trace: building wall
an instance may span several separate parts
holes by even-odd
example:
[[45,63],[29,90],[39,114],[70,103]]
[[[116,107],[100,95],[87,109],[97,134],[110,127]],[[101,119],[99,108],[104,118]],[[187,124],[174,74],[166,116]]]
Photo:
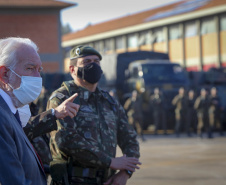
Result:
[[[139,50],[152,51],[168,53],[171,61],[176,62],[180,64],[189,71],[197,71],[202,70],[206,71],[213,67],[218,67],[222,66],[226,67],[226,13],[218,14],[214,14],[204,17],[199,17],[201,18],[187,20],[183,22],[177,22],[173,24],[165,25],[161,25],[157,27],[153,27],[148,30],[140,30],[135,33],[132,33],[109,38],[102,40],[95,41],[87,43],[78,43],[93,46],[99,51],[104,54],[113,53],[131,52]],[[108,39],[108,46],[112,45],[117,47],[105,47],[104,43]],[[97,48],[94,46],[103,46]],[[111,39],[112,44],[109,43]],[[130,45],[134,47],[128,46]]]
[[221,56],[222,66],[226,67],[226,31],[221,31],[220,36],[220,52]]
[[187,69],[187,70],[191,71],[189,70],[199,71],[197,70],[201,69],[200,58],[200,47],[199,38],[198,36],[194,36],[185,39],[185,57]]
[[0,27],[1,29],[0,34],[0,38],[13,37],[24,37],[29,38],[36,43],[39,48],[39,52],[42,62],[43,62],[44,72],[58,72],[63,71],[61,64],[62,64],[63,58],[61,46],[61,38],[60,27],[59,14],[59,10],[55,11],[51,10],[47,11],[39,10],[14,10],[16,11],[9,10],[0,11]]
[[177,39],[175,40],[170,40],[169,43],[169,56],[171,60],[171,61],[179,63],[182,65],[183,65],[183,46],[182,39]]
[[207,34],[202,36],[202,45],[203,63],[203,70],[206,71],[210,68],[213,67],[219,67],[218,54],[217,34],[218,33],[210,33],[212,34]]

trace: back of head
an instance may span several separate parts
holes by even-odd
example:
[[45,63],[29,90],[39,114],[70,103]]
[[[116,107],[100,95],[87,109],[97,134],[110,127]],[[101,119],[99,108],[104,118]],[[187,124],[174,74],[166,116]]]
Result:
[[16,64],[18,62],[17,59],[17,51],[22,45],[30,47],[32,47],[37,53],[38,49],[38,48],[36,44],[29,39],[28,38],[10,37],[9,38],[1,39],[0,40],[0,66],[4,66],[13,68]]

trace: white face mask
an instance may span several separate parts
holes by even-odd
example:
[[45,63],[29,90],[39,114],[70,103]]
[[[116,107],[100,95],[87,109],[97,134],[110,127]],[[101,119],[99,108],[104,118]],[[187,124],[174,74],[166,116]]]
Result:
[[19,108],[18,109],[19,114],[22,125],[22,127],[25,127],[27,124],[31,116],[30,108],[28,104],[24,106]]
[[41,92],[42,88],[42,79],[41,77],[23,76],[18,75],[18,74],[11,69],[10,70],[14,73],[20,78],[21,78],[21,83],[19,88],[15,89],[9,84],[8,85],[13,89],[13,93],[20,102],[24,105],[28,104],[32,102],[36,99],[37,99]]

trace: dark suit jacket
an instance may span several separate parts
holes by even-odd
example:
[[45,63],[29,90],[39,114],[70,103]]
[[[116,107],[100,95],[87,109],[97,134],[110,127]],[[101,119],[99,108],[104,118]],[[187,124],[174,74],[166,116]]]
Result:
[[47,185],[45,174],[37,157],[32,145],[26,136],[22,128],[19,124],[15,117],[2,97],[0,95],[0,184],[3,185]]

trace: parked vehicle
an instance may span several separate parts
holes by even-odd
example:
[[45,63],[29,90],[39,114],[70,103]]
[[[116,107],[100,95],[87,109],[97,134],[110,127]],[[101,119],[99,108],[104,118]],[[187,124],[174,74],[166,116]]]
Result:
[[154,88],[158,87],[165,97],[165,108],[168,114],[169,119],[168,128],[174,128],[174,108],[171,103],[172,98],[178,93],[178,88],[183,87],[188,88],[189,82],[186,73],[180,65],[176,63],[172,63],[169,59],[168,54],[155,52],[145,51],[138,51],[136,52],[128,52],[119,54],[115,54],[104,56],[101,64],[104,74],[100,84],[101,87],[107,90],[115,89],[120,102],[122,105],[130,95],[133,90],[136,90],[142,93],[143,99],[143,109],[145,124],[145,128],[152,124],[152,120],[150,112],[149,100],[150,96],[153,92]]

